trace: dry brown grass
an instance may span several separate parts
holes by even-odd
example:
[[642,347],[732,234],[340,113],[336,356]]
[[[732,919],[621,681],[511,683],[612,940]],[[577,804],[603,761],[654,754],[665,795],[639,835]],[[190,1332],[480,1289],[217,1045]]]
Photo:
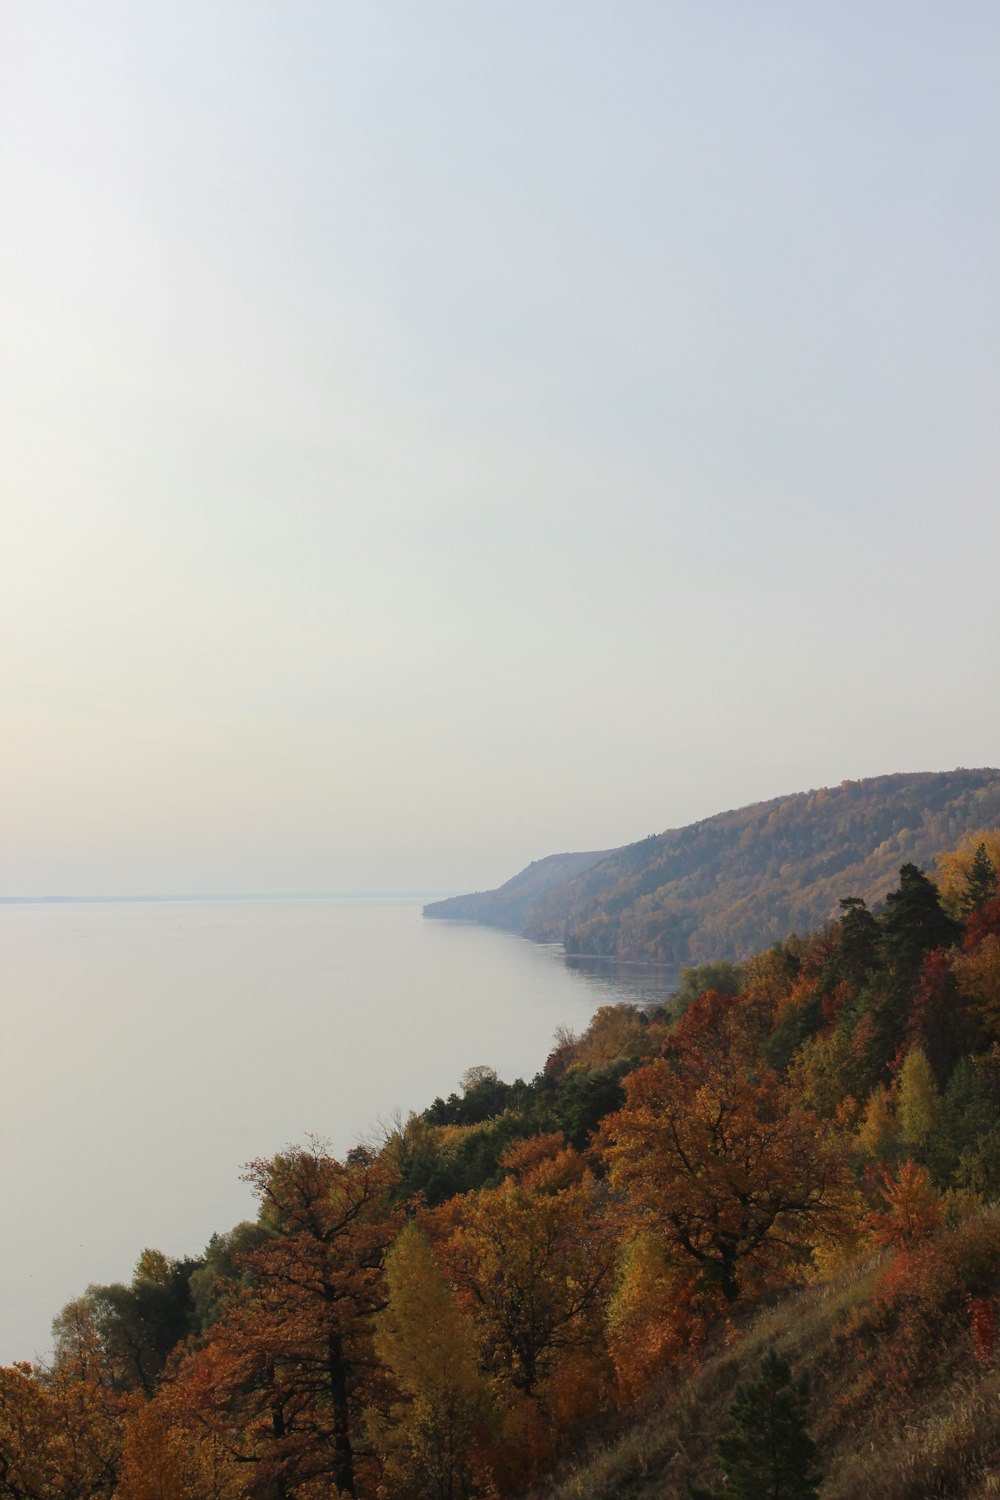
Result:
[[870,1309],[886,1255],[860,1260],[824,1283],[793,1290],[774,1302],[740,1311],[736,1342],[710,1341],[696,1373],[665,1380],[627,1424],[611,1434],[537,1495],[535,1500],[685,1500],[685,1482],[718,1483],[713,1457],[714,1441],[728,1425],[728,1410],[737,1383],[755,1375],[763,1352],[771,1345],[799,1371],[809,1370],[813,1387],[813,1434],[819,1444],[825,1477],[821,1490],[823,1500],[981,1500],[1000,1496],[1000,1368],[977,1365],[968,1328],[958,1315],[942,1324],[941,1336],[917,1385],[858,1387],[850,1332]]

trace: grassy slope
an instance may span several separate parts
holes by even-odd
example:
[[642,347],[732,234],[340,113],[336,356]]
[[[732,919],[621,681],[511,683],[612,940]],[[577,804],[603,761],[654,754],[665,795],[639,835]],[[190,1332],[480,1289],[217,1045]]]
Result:
[[[718,1487],[720,1476],[712,1456],[716,1438],[731,1427],[728,1411],[737,1383],[757,1376],[761,1356],[771,1344],[798,1372],[809,1371],[812,1387],[812,1435],[819,1445],[824,1477],[821,1500],[928,1500],[935,1496],[979,1500],[1000,1494],[1000,1368],[976,1363],[967,1318],[962,1310],[945,1319],[937,1345],[921,1363],[917,1379],[885,1380],[858,1393],[857,1340],[845,1342],[845,1332],[872,1313],[877,1285],[890,1257],[884,1253],[864,1258],[829,1279],[737,1313],[728,1343],[721,1335],[709,1341],[696,1371],[667,1380],[648,1396],[640,1412],[537,1495],[534,1500],[684,1500],[686,1479]],[[997,1208],[985,1211],[996,1220]]]

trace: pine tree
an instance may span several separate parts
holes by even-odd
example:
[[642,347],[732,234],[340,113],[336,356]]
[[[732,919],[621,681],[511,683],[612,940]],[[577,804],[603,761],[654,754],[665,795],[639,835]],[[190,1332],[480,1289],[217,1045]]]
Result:
[[724,1494],[688,1485],[690,1500],[818,1500],[818,1486],[821,1476],[817,1462],[817,1448],[806,1430],[808,1399],[808,1377],[793,1380],[790,1365],[770,1348],[762,1361],[759,1379],[741,1384],[729,1411],[737,1430],[717,1440],[716,1455],[726,1477]]
[[877,964],[879,928],[876,919],[869,910],[864,900],[858,897],[846,897],[839,902],[842,914],[839,920],[835,964],[836,973],[831,976],[834,984],[841,979],[847,979],[856,990],[860,988]]
[[962,909],[967,914],[981,909],[987,902],[997,895],[998,888],[997,871],[987,849],[985,842],[981,841],[976,848],[966,882],[966,888],[961,900]]
[[885,909],[880,920],[882,961],[885,967],[899,978],[908,980],[914,976],[925,954],[938,947],[953,943],[960,931],[959,925],[950,918],[941,906],[936,886],[915,864],[907,863],[900,868],[898,889],[887,894]]
[[865,1082],[875,1083],[884,1077],[905,1038],[910,1015],[914,987],[926,954],[955,942],[961,926],[950,918],[941,906],[936,885],[914,864],[908,863],[901,866],[898,890],[887,894],[885,909],[879,918],[879,965],[858,1000],[862,1020],[867,1023],[867,1035],[859,1056],[863,1058]]

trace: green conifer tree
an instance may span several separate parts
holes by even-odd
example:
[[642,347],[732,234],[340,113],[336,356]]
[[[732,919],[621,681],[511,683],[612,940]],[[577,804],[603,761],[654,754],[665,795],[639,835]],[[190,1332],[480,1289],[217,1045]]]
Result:
[[954,942],[960,931],[959,925],[950,918],[941,906],[936,886],[915,864],[907,863],[900,868],[898,889],[887,894],[885,909],[880,919],[882,965],[899,978],[909,981],[919,968],[924,955],[937,947]]
[[981,909],[987,902],[997,895],[998,889],[997,872],[984,842],[980,842],[975,851],[961,902],[963,912],[967,914]]
[[847,979],[855,989],[860,989],[877,964],[879,930],[877,921],[861,897],[848,897],[840,900],[841,916],[837,930],[837,943],[834,973],[830,976],[834,985],[841,979]]
[[729,1411],[737,1430],[720,1438],[716,1445],[717,1459],[725,1474],[725,1490],[720,1492],[688,1485],[691,1500],[775,1500],[817,1500],[820,1477],[816,1446],[807,1433],[808,1385],[807,1376],[793,1381],[790,1365],[770,1348],[762,1361],[759,1379],[740,1384]]
[[936,885],[915,865],[909,862],[901,867],[898,889],[887,894],[885,909],[879,918],[879,963],[859,998],[856,1019],[866,1022],[865,1042],[860,1054],[863,1060],[863,1079],[869,1086],[883,1079],[905,1038],[911,1011],[913,991],[925,956],[936,948],[954,943],[961,931],[960,924],[952,920],[941,906]]

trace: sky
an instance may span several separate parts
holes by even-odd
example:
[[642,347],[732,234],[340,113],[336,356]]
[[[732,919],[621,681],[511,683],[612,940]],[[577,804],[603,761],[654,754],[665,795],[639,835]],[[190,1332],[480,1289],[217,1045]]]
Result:
[[0,0],[0,800],[0,896],[488,888],[550,851],[607,848],[753,801],[871,774],[999,763],[1000,9],[990,0],[754,4],[324,0],[148,0]]

